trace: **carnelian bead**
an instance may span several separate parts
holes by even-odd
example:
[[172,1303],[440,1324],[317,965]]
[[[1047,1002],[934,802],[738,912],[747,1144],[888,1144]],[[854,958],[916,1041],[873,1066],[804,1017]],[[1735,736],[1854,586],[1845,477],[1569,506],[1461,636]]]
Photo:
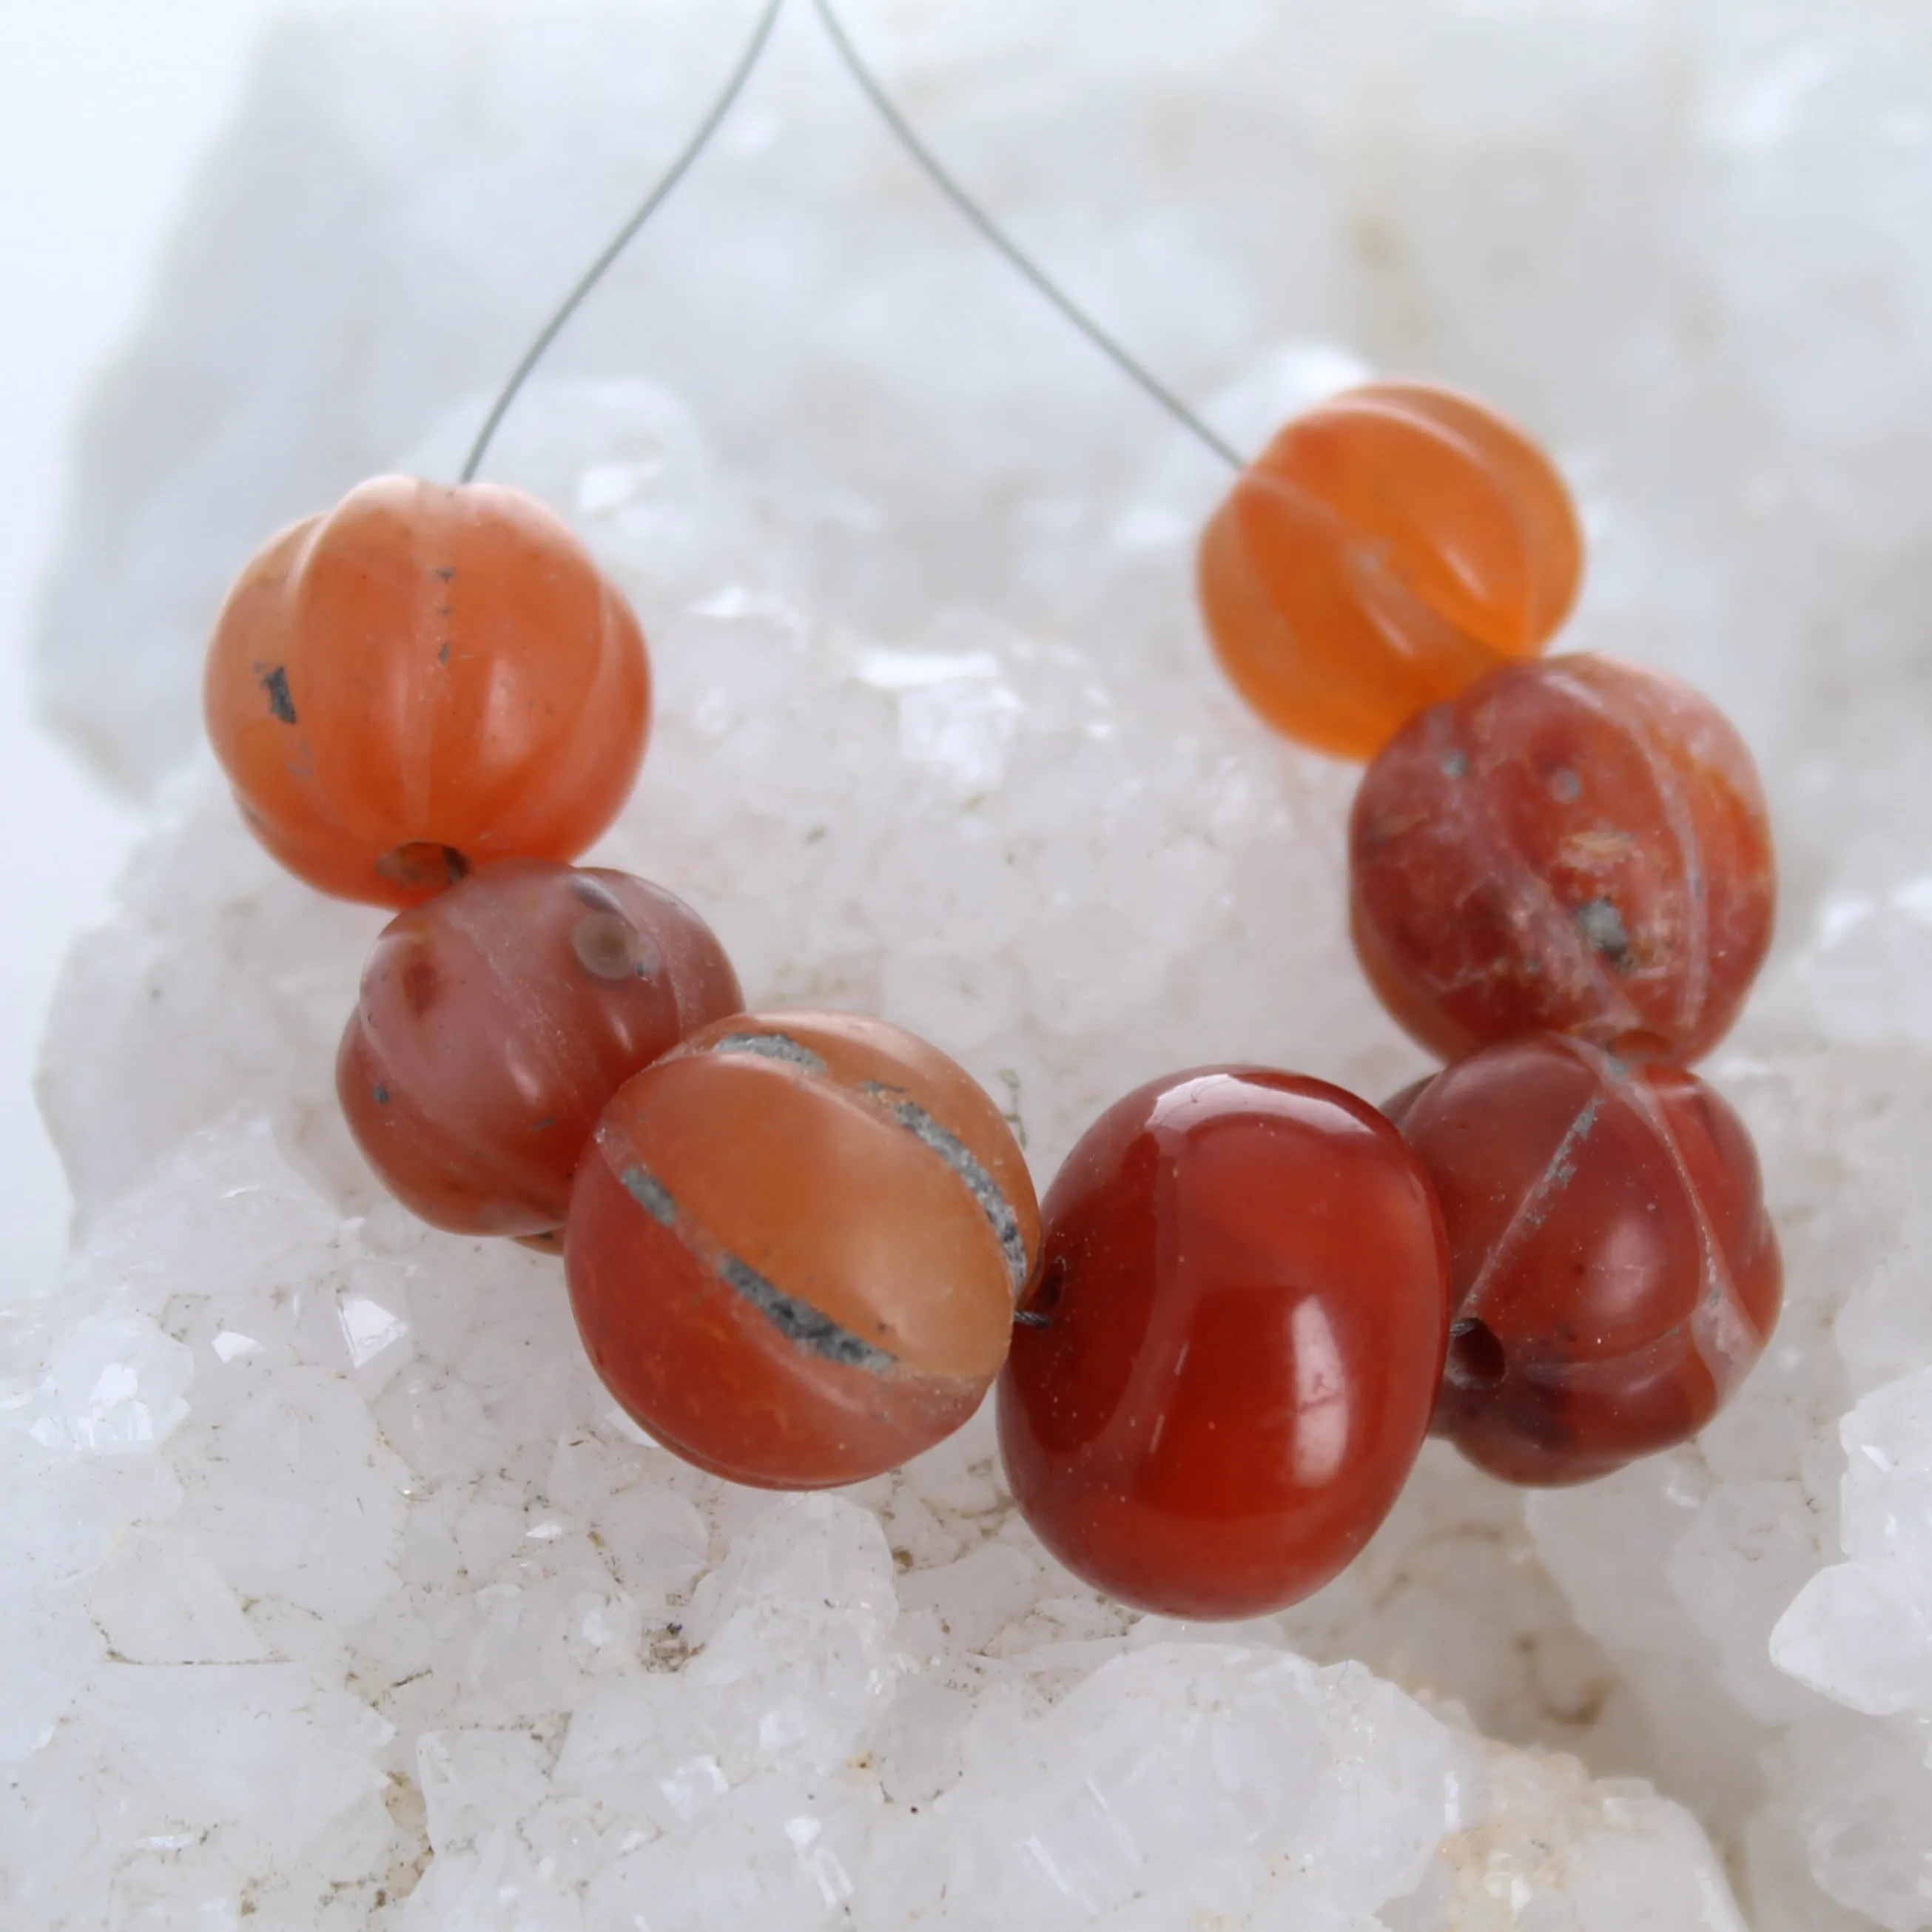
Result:
[[1400,1105],[1400,1127],[1434,1181],[1448,1232],[1455,1317],[1435,1426],[1483,1468],[1518,1484],[1580,1482],[1688,1438],[1709,1420],[1761,1353],[1779,1312],[1782,1268],[1748,1132],[1723,1100],[1689,1072],[1665,1063],[1637,1064],[1572,1038],[1542,1034],[1485,1048],[1448,1069]]
[[299,522],[271,540],[243,569],[218,616],[206,664],[203,700],[210,740],[250,827],[278,861],[309,884],[334,895],[396,907],[416,903],[488,860],[518,855],[567,861],[586,848],[614,817],[634,782],[648,727],[649,677],[643,638],[628,607],[566,525],[536,499],[492,484],[448,488],[392,476],[362,483],[330,512]]
[[1420,1163],[1387,1120],[1360,1100],[1318,1081],[1261,1068],[1225,1067],[1181,1073],[1136,1089],[1101,1115],[1069,1156],[1045,1200],[1042,1274],[998,1386],[999,1438],[1016,1502],[1043,1544],[1078,1575],[1131,1606],[1181,1617],[1228,1618],[1267,1612],[1303,1598],[1339,1572],[1366,1541],[1395,1499],[1424,1441],[1442,1372],[1448,1322],[1448,1262],[1439,1214]]
[[1605,1044],[1640,1034],[1654,1050],[1686,1062],[1708,1050],[1734,1022],[1769,944],[1776,876],[1766,808],[1751,758],[1733,728],[1705,698],[1666,674],[1601,656],[1575,655],[1502,670],[1414,721],[1370,766],[1355,799],[1349,836],[1352,921],[1356,949],[1369,978],[1392,1015],[1420,1042],[1448,1059],[1486,1042],[1543,1028],[1576,1033]]
[[1519,430],[1483,406],[1450,390],[1392,382],[1348,391],[1292,421],[1243,475],[1204,532],[1198,584],[1207,627],[1222,667],[1244,698],[1271,725],[1300,742],[1348,758],[1371,758],[1409,718],[1505,661],[1533,656],[1546,644],[1573,604],[1582,570],[1581,537],[1567,489],[1549,460]]
[[575,1166],[603,1108],[622,1082],[687,1036],[742,1006],[736,976],[710,928],[683,902],[656,886],[620,872],[514,859],[494,862],[392,921],[376,942],[337,1059],[338,1093],[347,1124],[380,1178],[415,1214],[439,1227],[472,1234],[538,1237],[563,1223]]
[[708,1028],[624,1085],[605,1111],[578,1176],[566,1232],[566,1263],[573,1306],[591,1361],[623,1408],[664,1446],[704,1469],[758,1486],[797,1490],[851,1482],[883,1472],[949,1434],[974,1412],[1004,1358],[1016,1302],[1028,1284],[1039,1244],[1038,1210],[1023,1156],[996,1106],[964,1072],[932,1046],[883,1022],[838,1013],[743,1015]]

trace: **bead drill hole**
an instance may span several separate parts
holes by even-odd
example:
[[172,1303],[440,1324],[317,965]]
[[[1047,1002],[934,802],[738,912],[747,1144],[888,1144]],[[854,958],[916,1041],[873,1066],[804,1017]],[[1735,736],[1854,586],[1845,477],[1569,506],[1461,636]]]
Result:
[[454,848],[432,842],[415,841],[399,846],[376,861],[375,869],[381,877],[408,890],[428,889],[440,890],[457,883],[467,876],[472,868],[466,856]]
[[1461,1388],[1485,1390],[1496,1387],[1505,1377],[1508,1365],[1503,1346],[1485,1324],[1477,1319],[1464,1319],[1452,1324],[1446,1372],[1449,1379]]
[[1055,1256],[1046,1262],[1032,1294],[1016,1314],[1015,1320],[1020,1326],[1037,1329],[1049,1328],[1062,1295],[1067,1270],[1064,1257]]

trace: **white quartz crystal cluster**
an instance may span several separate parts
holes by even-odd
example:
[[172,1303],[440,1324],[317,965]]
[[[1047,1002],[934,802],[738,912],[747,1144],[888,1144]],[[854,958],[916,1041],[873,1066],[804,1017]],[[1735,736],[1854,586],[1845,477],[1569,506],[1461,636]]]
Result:
[[[0,1918],[10,1932],[1914,1932],[1932,1916],[1932,794],[1924,784],[1932,664],[1932,19],[1902,0],[1364,0],[850,3],[850,22],[934,142],[1085,298],[1240,442],[1366,368],[1446,376],[1494,396],[1552,443],[1585,504],[1594,574],[1568,641],[1667,664],[1731,709],[1760,754],[1785,860],[1780,946],[1746,1020],[1708,1067],[1756,1132],[1790,1268],[1785,1322],[1755,1378],[1699,1444],[1584,1490],[1522,1498],[1432,1446],[1384,1532],[1342,1580],[1286,1616],[1220,1629],[1130,1616],[1058,1570],[1011,1511],[985,1420],[898,1474],[833,1496],[775,1501],[698,1476],[638,1437],[584,1366],[554,1263],[424,1230],[379,1196],[333,1112],[331,1058],[378,914],[320,900],[268,864],[193,750],[194,656],[220,581],[267,527],[388,464],[450,472],[494,372],[692,122],[741,23],[713,0],[380,17],[285,29],[190,220],[144,338],[97,410],[47,620],[46,688],[57,709],[123,776],[169,778],[116,921],[76,950],[53,1017],[45,1093],[81,1213],[67,1279],[0,1286]],[[1366,994],[1346,947],[1340,844],[1351,775],[1274,743],[1219,684],[1190,612],[1190,545],[1224,476],[985,254],[879,134],[796,6],[730,129],[512,418],[490,468],[568,513],[635,598],[652,642],[661,713],[643,784],[599,856],[662,880],[715,922],[756,1000],[862,1006],[925,1033],[967,1064],[1012,1114],[1042,1183],[1093,1112],[1139,1078],[1216,1058],[1291,1064],[1379,1096],[1423,1067]]]

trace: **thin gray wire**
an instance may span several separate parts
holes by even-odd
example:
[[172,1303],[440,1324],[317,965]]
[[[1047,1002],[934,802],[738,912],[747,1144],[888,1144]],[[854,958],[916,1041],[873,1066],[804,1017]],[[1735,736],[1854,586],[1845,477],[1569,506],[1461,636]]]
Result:
[[844,65],[902,145],[936,186],[990,244],[1086,338],[1201,442],[1238,471],[1246,468],[1246,459],[1071,299],[1000,230],[932,153],[886,93],[850,40],[828,0],[812,2]]
[[766,0],[748,44],[725,84],[688,142],[649,195],[579,280],[530,346],[506,384],[477,435],[461,472],[460,481],[466,484],[475,479],[496,431],[529,376],[583,302],[642,227],[674,190],[717,132],[759,62],[784,1]]

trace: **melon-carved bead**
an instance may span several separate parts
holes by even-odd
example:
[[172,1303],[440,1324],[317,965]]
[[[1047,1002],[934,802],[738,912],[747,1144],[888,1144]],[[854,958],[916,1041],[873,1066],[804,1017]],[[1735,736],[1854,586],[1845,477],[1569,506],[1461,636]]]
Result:
[[573,859],[610,823],[632,788],[643,753],[649,715],[649,674],[642,636],[627,604],[562,521],[533,497],[492,484],[448,487],[391,476],[362,483],[329,513],[308,518],[274,537],[244,568],[219,614],[206,666],[203,703],[210,740],[250,828],[280,862],[313,886],[340,896],[398,907],[417,903],[490,859],[512,856]]
[[1761,1353],[1779,1312],[1782,1268],[1748,1132],[1722,1098],[1688,1071],[1664,1062],[1636,1063],[1573,1039],[1544,1034],[1483,1049],[1391,1103],[1439,1197],[1449,1242],[1455,1317],[1434,1426],[1492,1474],[1531,1485],[1580,1482],[1686,1439],[1708,1421]]
[[1356,950],[1370,980],[1391,1013],[1416,1039],[1446,1058],[1538,1028],[1575,1032],[1603,1044],[1641,1035],[1651,1050],[1686,1062],[1709,1050],[1735,1020],[1770,943],[1776,876],[1767,815],[1753,761],[1736,732],[1707,700],[1667,674],[1600,656],[1574,655],[1502,670],[1414,721],[1371,764],[1359,788],[1350,826],[1351,908]]
[[1548,459],[1513,425],[1457,392],[1421,384],[1384,382],[1346,392],[1292,421],[1240,478],[1204,532],[1198,563],[1198,589],[1208,631],[1222,666],[1242,696],[1273,726],[1299,742],[1348,758],[1371,758],[1408,718],[1505,661],[1532,656],[1544,647],[1572,605],[1581,572],[1581,539],[1567,490]]
[[576,1163],[602,1109],[626,1080],[688,1036],[742,1006],[736,976],[710,927],[680,899],[651,884],[618,872],[517,859],[492,863],[390,922],[374,947],[337,1058],[337,1090],[346,1120],[379,1178],[412,1211],[436,1226],[460,1232],[537,1238],[562,1224]]
[[567,1228],[565,1256],[573,1306],[591,1361],[623,1408],[667,1448],[700,1467],[748,1485],[796,1490],[856,1481],[892,1468],[952,1432],[974,1412],[1004,1358],[1016,1300],[1028,1284],[1038,1250],[1038,1209],[1022,1154],[995,1105],[962,1069],[931,1046],[881,1021],[832,1012],[740,1016],[708,1028],[626,1084],[607,1108],[577,1178]]

